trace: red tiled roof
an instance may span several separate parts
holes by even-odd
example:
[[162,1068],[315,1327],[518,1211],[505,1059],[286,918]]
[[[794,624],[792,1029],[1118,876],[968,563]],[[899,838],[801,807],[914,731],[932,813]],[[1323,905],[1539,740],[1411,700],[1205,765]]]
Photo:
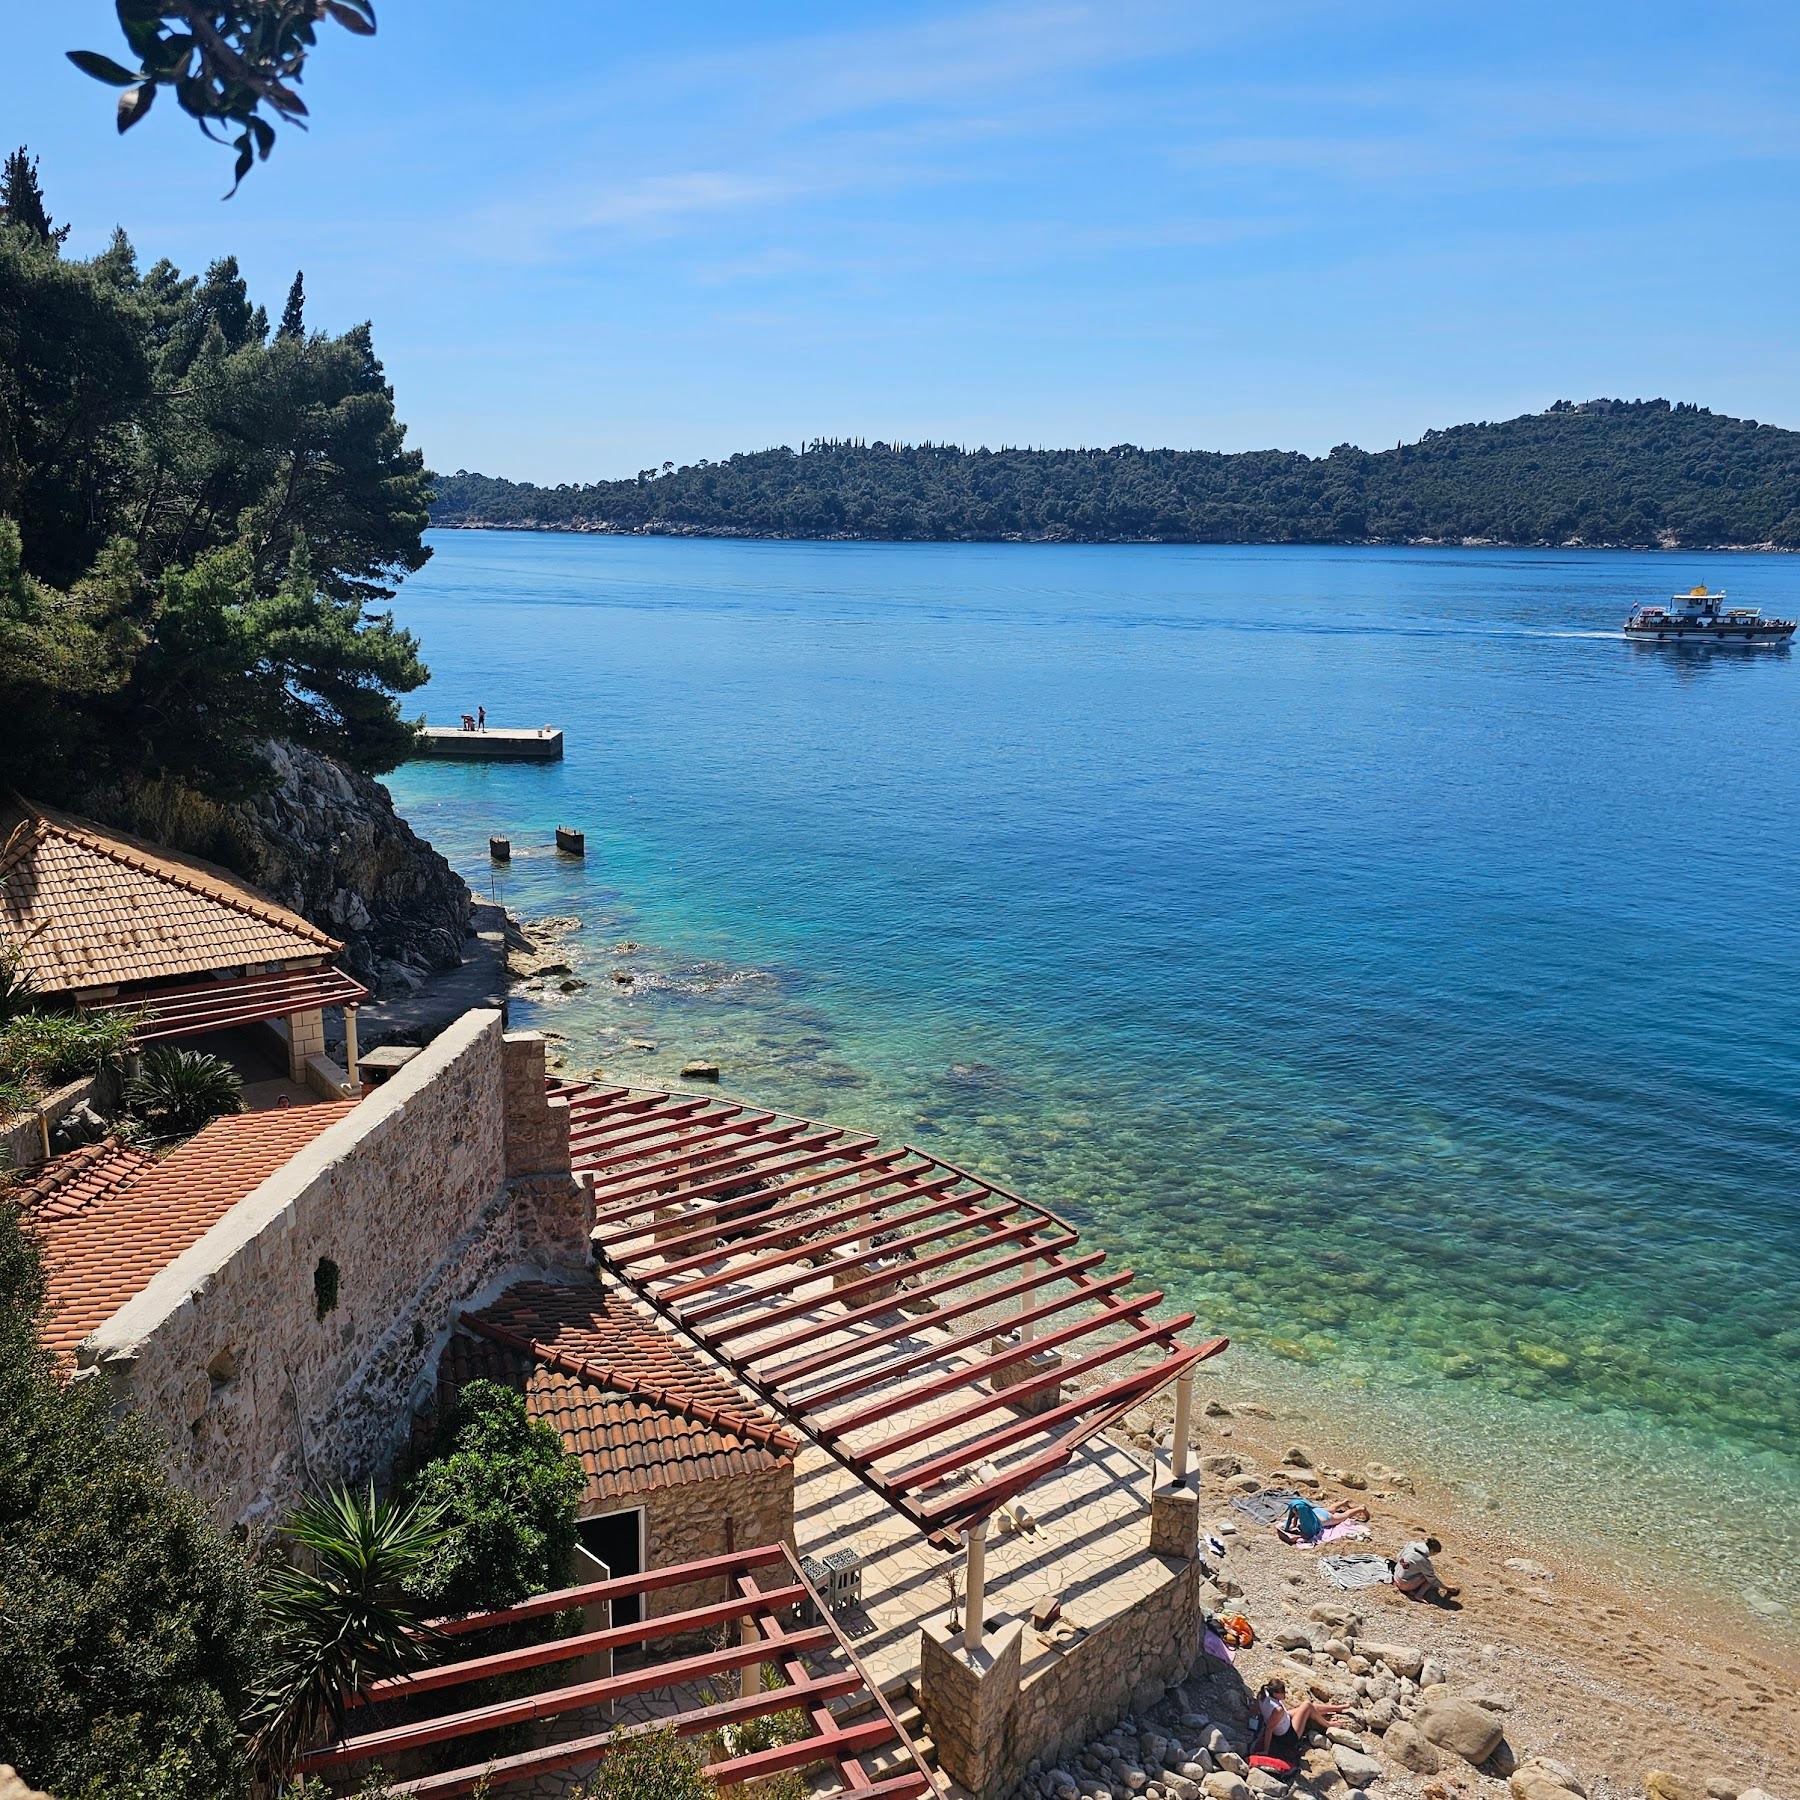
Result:
[[440,1364],[439,1405],[447,1407],[466,1382],[482,1377],[522,1390],[530,1415],[552,1424],[589,1472],[588,1503],[715,1477],[768,1470],[792,1458],[798,1440],[748,1403],[728,1379],[710,1371],[689,1351],[645,1320],[622,1294],[603,1288],[520,1283],[478,1314],[465,1315]]
[[23,1185],[25,1217],[41,1238],[49,1308],[42,1337],[47,1347],[65,1356],[267,1178],[355,1103],[342,1101],[226,1116],[216,1120],[160,1161],[112,1142],[59,1156]]
[[54,993],[335,955],[341,944],[309,922],[213,865],[155,847],[137,838],[16,799],[0,809],[0,946],[10,946],[43,991]]

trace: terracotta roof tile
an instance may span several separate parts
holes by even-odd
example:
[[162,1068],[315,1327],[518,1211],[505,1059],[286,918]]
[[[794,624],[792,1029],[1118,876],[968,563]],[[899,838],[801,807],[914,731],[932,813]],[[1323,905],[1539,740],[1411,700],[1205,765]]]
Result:
[[342,948],[331,936],[220,869],[65,814],[16,800],[0,812],[0,945],[11,945],[40,988],[50,993],[190,975],[224,969],[321,958]]
[[42,1339],[51,1350],[66,1355],[260,1184],[355,1103],[346,1101],[232,1115],[216,1120],[161,1160],[110,1141],[56,1158],[15,1192],[41,1239],[49,1306]]
[[588,1504],[695,1481],[771,1469],[791,1459],[797,1440],[743,1397],[732,1383],[649,1323],[615,1289],[520,1283],[478,1314],[466,1315],[440,1361],[439,1405],[447,1407],[468,1380],[492,1379],[523,1391],[530,1414],[553,1425],[589,1472]]

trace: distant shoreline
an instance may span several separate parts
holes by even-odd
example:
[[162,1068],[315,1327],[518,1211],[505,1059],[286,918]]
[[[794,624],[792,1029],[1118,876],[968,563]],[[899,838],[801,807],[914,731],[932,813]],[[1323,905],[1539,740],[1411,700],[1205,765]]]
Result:
[[902,536],[893,534],[778,532],[742,527],[659,524],[626,525],[603,522],[548,523],[527,521],[433,519],[428,530],[515,532],[549,535],[680,538],[762,542],[867,543],[958,546],[999,545],[1086,547],[1469,549],[1631,552],[1672,556],[1730,554],[1797,554],[1793,548],[1768,542],[1749,544],[1659,545],[1619,542],[1425,538],[1222,539],[1172,536],[1155,537],[1083,536],[1069,534],[935,535]]

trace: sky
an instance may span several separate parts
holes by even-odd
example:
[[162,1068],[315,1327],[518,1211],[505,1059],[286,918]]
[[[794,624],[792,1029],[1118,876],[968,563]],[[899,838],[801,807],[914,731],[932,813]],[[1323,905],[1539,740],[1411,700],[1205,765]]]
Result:
[[197,269],[231,251],[272,313],[303,267],[312,325],[337,329],[369,317],[409,429],[432,465],[557,483],[832,435],[987,444],[1378,448],[1444,425],[1538,410],[1558,398],[1663,396],[1800,428],[1800,8],[1765,3],[1296,1],[1003,0],[998,4],[617,5],[616,0],[379,0],[380,35],[365,41],[328,25],[307,73],[310,132],[290,131],[229,202],[230,152],[209,145],[168,97],[125,139],[113,132],[111,95],[63,59],[70,47],[123,54],[110,0],[59,0],[9,17],[0,76],[0,137],[38,153],[52,214],[75,224],[69,254],[90,254],[123,224],[143,255]]

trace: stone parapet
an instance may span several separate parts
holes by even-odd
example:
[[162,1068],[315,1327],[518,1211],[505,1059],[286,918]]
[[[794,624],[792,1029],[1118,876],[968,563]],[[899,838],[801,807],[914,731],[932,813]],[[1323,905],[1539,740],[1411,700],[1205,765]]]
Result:
[[1199,1492],[1197,1484],[1191,1482],[1171,1483],[1158,1486],[1152,1493],[1150,1527],[1150,1547],[1153,1553],[1186,1562],[1198,1555],[1199,1517]]
[[965,1649],[960,1630],[952,1631],[947,1618],[927,1620],[921,1631],[918,1701],[928,1724],[942,1771],[977,1800],[1001,1800],[1014,1786],[1023,1761],[1014,1742],[1014,1717],[1019,1698],[1024,1625],[1020,1620],[997,1615],[989,1619],[980,1650]]

